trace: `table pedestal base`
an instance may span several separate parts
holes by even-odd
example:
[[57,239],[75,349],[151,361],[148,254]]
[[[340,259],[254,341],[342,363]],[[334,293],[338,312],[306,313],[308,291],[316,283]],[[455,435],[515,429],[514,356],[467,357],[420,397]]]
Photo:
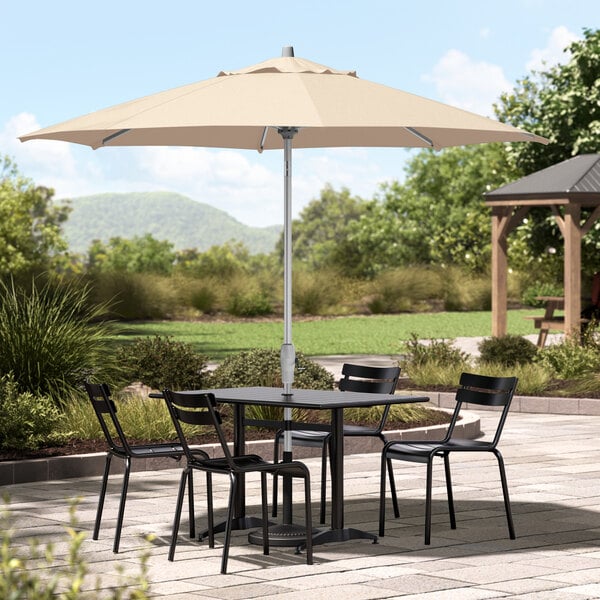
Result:
[[[257,517],[246,516],[232,519],[232,531],[252,529],[258,527],[262,527],[262,519]],[[224,521],[214,525],[214,533],[220,533],[224,532],[226,523]],[[198,536],[198,541],[202,541],[208,537],[208,528],[199,533]]]
[[[306,542],[306,529],[304,526],[292,524],[280,524],[269,527],[269,544],[278,547],[298,547]],[[248,541],[253,544],[262,545],[263,543],[262,529],[248,533]],[[321,533],[320,530],[315,529],[313,532],[313,538],[317,535]]]
[[[291,547],[296,546],[298,552],[306,548],[306,530],[304,526],[289,524],[281,524],[269,528],[269,543],[274,546],[285,547]],[[342,542],[354,539],[370,539],[374,544],[378,544],[378,536],[374,534],[353,528],[345,528],[343,529],[317,529],[313,530],[313,546],[329,543]],[[248,534],[248,541],[253,544],[262,545],[262,530],[258,530]]]

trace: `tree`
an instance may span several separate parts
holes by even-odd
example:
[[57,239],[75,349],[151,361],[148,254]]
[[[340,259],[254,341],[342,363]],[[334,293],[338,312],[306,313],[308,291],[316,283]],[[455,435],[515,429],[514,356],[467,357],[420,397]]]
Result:
[[109,271],[135,273],[151,273],[163,275],[170,275],[176,255],[171,242],[156,240],[150,233],[146,235],[129,239],[118,237],[111,238],[107,245],[98,239],[92,243],[88,251],[88,268],[92,271],[105,272]]
[[481,271],[489,266],[491,237],[489,209],[484,205],[482,194],[511,180],[514,172],[508,163],[504,146],[499,143],[474,146],[448,148],[438,153],[428,150],[420,151],[408,164],[406,182],[401,185],[396,181],[382,186],[383,197],[375,199],[370,205],[366,214],[350,228],[349,242],[356,244],[363,263],[357,267],[366,275],[373,275],[385,268],[417,264],[458,265]]
[[67,245],[62,236],[62,224],[67,220],[70,209],[69,205],[54,206],[52,200],[54,192],[48,188],[37,186],[19,173],[15,164],[6,156],[0,159],[0,275],[9,274],[15,275],[32,271],[52,270],[58,263],[60,253],[67,249]]
[[[334,190],[329,184],[321,190],[319,199],[314,199],[302,210],[298,219],[293,221],[292,229],[293,243],[293,258],[311,269],[318,269],[330,267],[344,267],[346,263],[346,254],[344,250],[349,225],[358,219],[365,211],[367,202],[356,196],[352,196],[347,188],[343,188],[339,191]],[[283,235],[275,248],[279,255],[283,255]]]
[[177,257],[177,270],[182,273],[200,278],[213,276],[222,279],[228,279],[247,271],[250,259],[249,251],[242,242],[230,242],[222,245],[216,245],[201,253],[196,249],[189,249],[178,252]]
[[578,154],[599,152],[600,148],[600,30],[584,29],[584,38],[572,44],[566,49],[572,58],[565,64],[558,64],[542,72],[535,72],[519,81],[513,91],[502,95],[494,110],[500,120],[525,129],[549,139],[550,143],[546,146],[539,144],[511,144],[510,149],[511,159],[516,167],[525,175],[550,166]]
[[[508,146],[510,161],[523,176],[584,153],[600,152],[600,30],[584,29],[584,38],[567,47],[571,57],[567,64],[560,64],[520,80],[513,91],[502,95],[495,111],[500,120],[548,138],[551,142],[546,146],[539,144],[512,144]],[[525,269],[536,263],[536,273],[541,269],[550,277],[562,278],[563,240],[554,219],[547,209],[531,209],[526,221],[511,237],[511,260],[517,268]],[[582,271],[589,275],[598,269],[598,254],[600,250],[600,223],[595,226],[582,240]],[[582,217],[586,219],[591,211],[583,210]]]

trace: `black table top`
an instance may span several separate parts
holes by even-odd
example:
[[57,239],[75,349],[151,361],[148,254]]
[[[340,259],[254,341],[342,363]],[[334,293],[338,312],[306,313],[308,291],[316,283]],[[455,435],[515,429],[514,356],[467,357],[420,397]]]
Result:
[[318,390],[292,389],[292,395],[288,396],[284,395],[281,387],[241,387],[237,388],[225,388],[187,391],[183,393],[203,393],[210,392],[214,394],[217,401],[232,404],[247,404],[293,408],[318,409],[329,409],[374,406],[392,404],[427,402],[430,397],[399,394],[379,394],[356,392],[342,392],[331,390]]

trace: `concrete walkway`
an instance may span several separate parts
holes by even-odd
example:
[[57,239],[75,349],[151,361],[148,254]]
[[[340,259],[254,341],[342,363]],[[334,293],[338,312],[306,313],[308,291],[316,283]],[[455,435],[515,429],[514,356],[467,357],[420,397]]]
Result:
[[[67,498],[80,497],[79,527],[88,534],[81,549],[93,573],[101,574],[104,587],[118,580],[117,568],[137,574],[144,533],[157,535],[150,548],[149,575],[153,597],[175,600],[232,599],[292,600],[401,598],[425,600],[505,598],[556,600],[600,598],[600,417],[517,413],[510,414],[501,446],[506,461],[517,539],[508,539],[496,464],[491,456],[457,456],[452,462],[458,529],[449,529],[441,464],[434,471],[433,529],[431,546],[423,546],[424,470],[423,465],[398,464],[396,472],[402,516],[397,521],[388,515],[386,536],[376,545],[360,540],[315,547],[315,565],[309,566],[290,549],[273,548],[270,556],[263,556],[260,547],[248,545],[245,531],[234,534],[228,575],[219,575],[222,536],[218,536],[215,550],[181,536],[174,564],[167,561],[168,540],[180,469],[132,474],[120,555],[111,552],[119,477],[115,477],[106,506],[100,541],[90,540],[99,486],[98,477],[4,486],[0,491],[10,494],[18,541],[24,544],[29,537],[56,542],[56,557],[66,556],[64,527],[68,520]],[[377,533],[379,469],[378,453],[347,456],[345,462],[346,524]],[[259,482],[252,476],[247,484],[248,514],[259,514]],[[313,473],[313,510],[318,515],[319,459],[305,459]],[[198,527],[204,523],[204,495],[200,476],[197,483]],[[219,481],[216,491],[216,505],[222,514],[226,497],[225,481]],[[482,430],[490,430],[494,413],[482,413]]]

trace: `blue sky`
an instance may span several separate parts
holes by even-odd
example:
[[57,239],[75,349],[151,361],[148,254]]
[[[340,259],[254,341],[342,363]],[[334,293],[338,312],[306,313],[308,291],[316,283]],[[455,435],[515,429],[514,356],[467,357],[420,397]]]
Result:
[[[281,54],[281,46],[294,45],[296,55],[337,68],[357,70],[358,76],[490,116],[493,102],[530,71],[565,60],[564,46],[582,36],[583,28],[598,28],[600,19],[598,0],[438,0],[301,1],[107,0],[93,2],[80,0],[1,0],[0,51],[3,61],[0,101],[0,153],[14,157],[21,172],[39,184],[54,187],[58,199],[102,192],[172,190],[219,207],[244,223],[258,226],[282,223],[282,153],[188,148],[116,148],[97,150],[61,142],[33,141],[22,144],[15,136],[76,116],[162,90],[215,76],[219,71],[237,69]],[[328,183],[366,198],[377,192],[380,181],[403,178],[408,149],[354,149],[295,150],[293,173],[293,204],[295,215]]]

